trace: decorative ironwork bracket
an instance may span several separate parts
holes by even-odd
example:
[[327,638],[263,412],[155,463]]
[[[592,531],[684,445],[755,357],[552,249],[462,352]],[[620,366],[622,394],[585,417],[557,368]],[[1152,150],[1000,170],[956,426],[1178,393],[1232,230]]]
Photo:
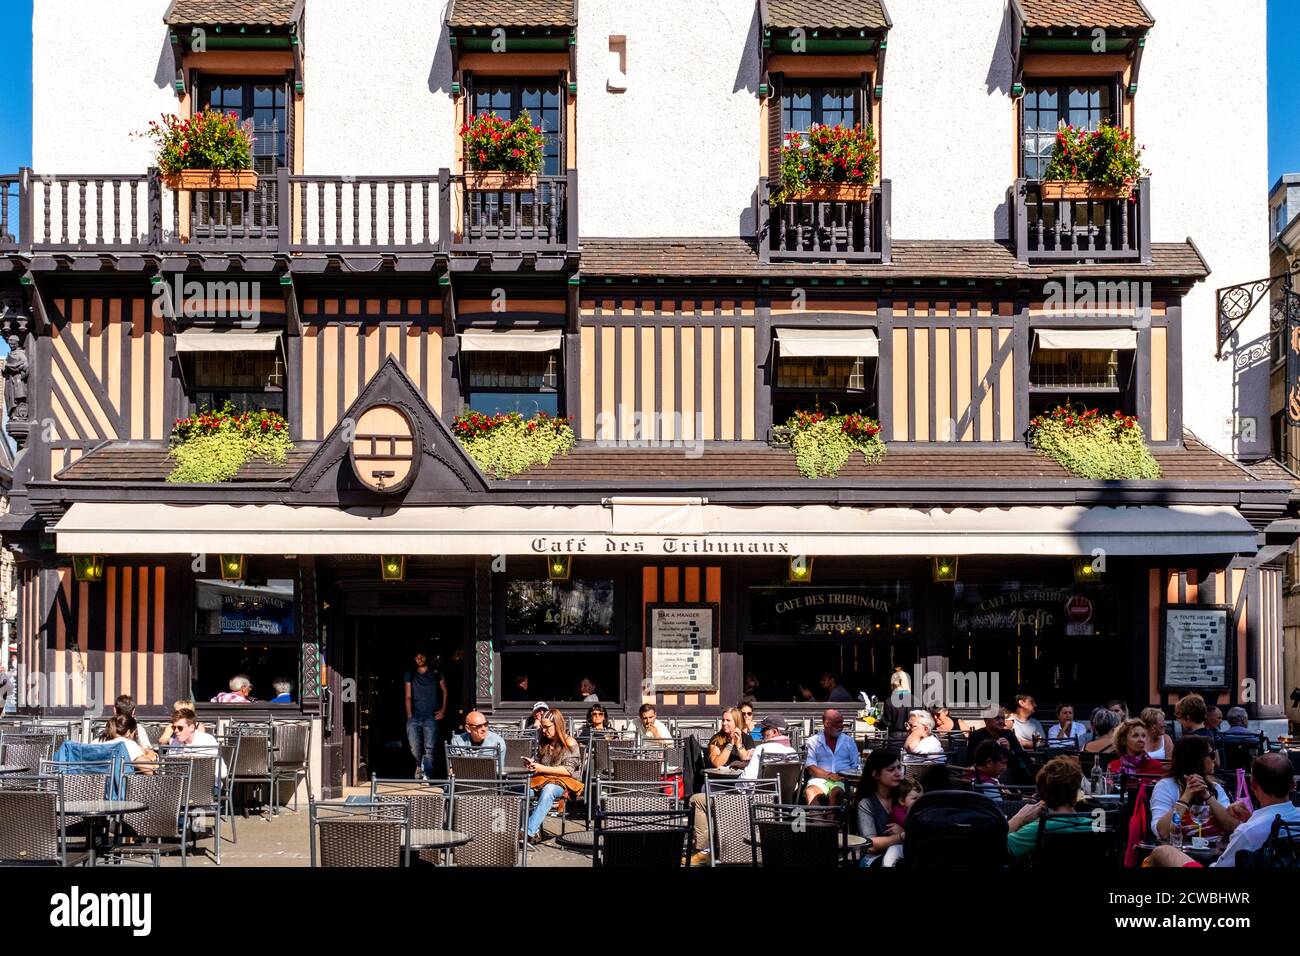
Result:
[[1272,308],[1270,312],[1270,332],[1274,332],[1288,319],[1288,313],[1300,322],[1300,295],[1294,291],[1294,277],[1300,273],[1300,257],[1296,258],[1288,272],[1267,278],[1239,285],[1222,288],[1216,291],[1217,309],[1217,327],[1216,360],[1222,360],[1225,346],[1255,308],[1280,283],[1284,291],[1284,296],[1281,304]]

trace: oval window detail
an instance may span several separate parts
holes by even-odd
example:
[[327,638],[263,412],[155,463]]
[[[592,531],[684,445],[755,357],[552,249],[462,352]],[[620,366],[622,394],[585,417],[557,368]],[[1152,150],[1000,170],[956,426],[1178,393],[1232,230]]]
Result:
[[352,464],[358,479],[368,488],[381,493],[392,493],[405,489],[413,477],[416,465],[416,436],[411,420],[403,411],[393,405],[377,405],[366,410],[357,420],[351,447]]

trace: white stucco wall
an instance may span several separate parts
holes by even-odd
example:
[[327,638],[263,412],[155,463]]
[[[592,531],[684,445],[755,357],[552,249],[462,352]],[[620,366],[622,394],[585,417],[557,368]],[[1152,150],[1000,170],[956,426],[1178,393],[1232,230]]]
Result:
[[[1180,241],[1192,236],[1213,272],[1185,298],[1183,313],[1184,423],[1207,442],[1224,451],[1234,451],[1233,429],[1224,422],[1235,415],[1258,418],[1257,443],[1237,441],[1237,452],[1266,451],[1269,443],[1268,376],[1266,363],[1236,375],[1231,356],[1215,362],[1215,288],[1256,280],[1269,274],[1267,192],[1266,0],[1238,0],[1227,17],[1217,0],[1145,0],[1157,23],[1148,41],[1139,79],[1136,127],[1152,177],[1153,241]],[[1243,347],[1267,335],[1267,313],[1261,309],[1243,326],[1238,340]]]
[[[749,0],[581,0],[578,31],[578,167],[580,171],[580,233],[584,236],[736,236],[754,230],[753,202],[758,178],[760,139],[756,3]],[[627,91],[617,93],[606,90],[609,36],[627,36]]]
[[359,3],[354,0],[308,0],[305,25],[304,172],[310,174],[427,174],[452,165],[455,143],[454,102],[450,96],[451,60],[444,27],[446,0],[384,0],[383,4]]
[[152,142],[131,137],[164,112],[176,112],[178,102],[172,86],[175,76],[173,60],[162,17],[169,0],[122,0],[93,4],[80,0],[35,0],[33,16],[33,168],[42,173],[71,173],[144,172],[152,156]]
[[990,239],[1007,235],[1006,197],[1015,174],[1014,127],[1010,88],[1012,73],[1008,43],[1007,2],[1001,0],[888,0],[887,6],[894,25],[888,40],[882,101],[882,176],[893,181],[892,225],[894,239]]

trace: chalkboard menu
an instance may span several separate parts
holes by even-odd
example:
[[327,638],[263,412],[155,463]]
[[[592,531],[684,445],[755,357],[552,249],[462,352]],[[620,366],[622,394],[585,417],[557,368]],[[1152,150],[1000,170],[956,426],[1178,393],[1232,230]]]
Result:
[[666,605],[649,604],[646,610],[646,669],[653,691],[686,691],[709,692],[718,690],[717,606],[713,604]]
[[1164,613],[1163,644],[1161,659],[1161,685],[1164,690],[1229,690],[1228,662],[1231,649],[1228,637],[1229,608],[1225,606],[1201,605],[1166,606]]

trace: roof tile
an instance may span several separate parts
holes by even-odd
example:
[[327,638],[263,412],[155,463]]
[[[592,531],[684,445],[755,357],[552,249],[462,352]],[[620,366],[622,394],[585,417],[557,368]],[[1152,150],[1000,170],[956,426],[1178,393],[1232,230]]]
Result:
[[295,12],[301,0],[174,0],[164,15],[164,22],[168,24],[237,24],[284,26],[295,23]]
[[1020,0],[1026,19],[1026,26],[1031,29],[1040,29],[1070,27],[1106,27],[1122,29],[1148,29],[1154,26],[1154,21],[1144,9],[1139,0]]
[[577,25],[575,0],[455,0],[448,18],[448,26],[465,28],[476,27],[572,27]]
[[767,0],[768,26],[784,28],[859,29],[883,30],[888,28],[888,22],[882,3],[878,0]]

